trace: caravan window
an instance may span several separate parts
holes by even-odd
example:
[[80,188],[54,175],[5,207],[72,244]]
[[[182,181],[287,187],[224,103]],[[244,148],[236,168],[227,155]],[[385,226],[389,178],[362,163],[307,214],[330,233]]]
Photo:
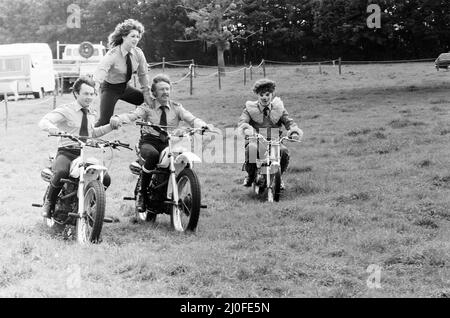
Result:
[[23,58],[0,58],[0,72],[21,72],[23,69]]

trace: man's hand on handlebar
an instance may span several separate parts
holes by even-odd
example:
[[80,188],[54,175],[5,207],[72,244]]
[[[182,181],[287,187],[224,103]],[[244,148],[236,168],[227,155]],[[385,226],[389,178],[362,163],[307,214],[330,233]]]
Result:
[[110,118],[110,122],[109,123],[112,129],[115,130],[121,127],[122,125],[122,121],[119,116],[115,115]]
[[56,128],[49,128],[47,131],[49,135],[57,135],[63,133],[61,132]]

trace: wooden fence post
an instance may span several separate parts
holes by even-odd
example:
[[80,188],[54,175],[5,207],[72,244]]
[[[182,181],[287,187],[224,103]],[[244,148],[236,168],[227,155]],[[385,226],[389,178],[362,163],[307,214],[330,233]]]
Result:
[[8,125],[8,96],[6,92],[4,92],[5,111],[5,131],[7,131]]
[[53,99],[53,109],[57,108],[56,107],[57,94],[57,90],[54,90]]
[[165,57],[163,57],[162,60],[162,72],[165,73]]
[[193,95],[193,74],[194,64],[191,64],[190,67],[190,95]]
[[266,70],[265,65],[265,61],[263,58],[262,62],[263,72],[264,77],[266,77]]
[[322,74],[321,62],[318,63],[319,67],[319,74]]
[[193,58],[191,61],[191,62],[193,69],[193,76],[196,77],[195,62]]
[[218,66],[218,80],[219,90],[221,90],[221,73],[220,66]]
[[252,69],[253,67],[251,61],[249,66],[250,78],[251,82],[253,80],[252,77]]
[[341,61],[342,63],[341,58],[340,56],[338,60],[339,64],[339,75],[341,75]]
[[246,85],[247,73],[247,69],[245,65],[244,66],[244,87]]

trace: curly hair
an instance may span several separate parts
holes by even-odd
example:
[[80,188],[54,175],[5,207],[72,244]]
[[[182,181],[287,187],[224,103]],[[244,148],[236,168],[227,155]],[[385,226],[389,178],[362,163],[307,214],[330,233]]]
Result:
[[170,78],[166,75],[161,73],[156,75],[155,75],[152,80],[151,91],[154,95],[156,92],[156,84],[158,84],[160,82],[165,82],[171,85],[171,83]]
[[134,30],[138,31],[141,35],[143,34],[145,30],[143,25],[139,21],[132,19],[128,19],[123,22],[117,25],[113,33],[110,34],[108,38],[108,44],[110,48],[120,45],[123,43],[123,37],[127,36],[132,30]]
[[256,81],[253,87],[253,91],[255,94],[259,94],[268,92],[273,93],[275,90],[276,86],[275,82],[269,79],[261,79],[257,81]]

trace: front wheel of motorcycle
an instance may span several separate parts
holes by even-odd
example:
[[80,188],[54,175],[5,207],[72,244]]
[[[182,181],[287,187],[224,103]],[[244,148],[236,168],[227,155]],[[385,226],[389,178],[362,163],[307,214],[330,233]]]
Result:
[[198,223],[201,204],[201,192],[199,180],[195,172],[191,168],[186,168],[180,172],[176,178],[179,198],[177,205],[172,205],[171,210],[171,224],[176,231],[182,232],[195,231]]
[[276,202],[280,201],[281,185],[281,172],[279,168],[278,171],[273,174],[272,177],[272,182],[273,200]]
[[104,188],[100,181],[96,180],[90,182],[86,187],[84,195],[84,216],[77,220],[77,241],[82,244],[91,243],[98,243],[99,241],[104,219],[106,198]]
[[272,201],[278,202],[280,198],[281,188],[281,173],[279,169],[275,173],[271,175],[271,185],[268,189],[268,201],[270,202],[274,202]]

